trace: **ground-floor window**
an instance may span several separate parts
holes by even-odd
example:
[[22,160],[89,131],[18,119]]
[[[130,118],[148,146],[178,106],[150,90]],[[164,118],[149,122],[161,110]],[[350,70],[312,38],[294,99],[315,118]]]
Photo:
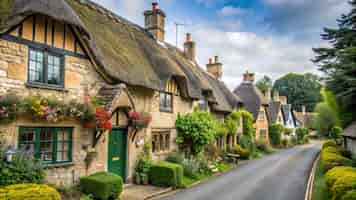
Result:
[[53,164],[57,163],[70,162],[72,161],[72,128],[61,128],[57,127],[53,128],[49,127],[20,127],[19,138],[19,149],[23,150],[37,158],[48,164]]
[[265,129],[261,129],[259,134],[261,139],[267,139],[267,130]]
[[156,131],[152,132],[152,152],[156,153],[159,152],[165,152],[170,150],[170,141],[171,135],[170,130],[164,130],[162,131]]

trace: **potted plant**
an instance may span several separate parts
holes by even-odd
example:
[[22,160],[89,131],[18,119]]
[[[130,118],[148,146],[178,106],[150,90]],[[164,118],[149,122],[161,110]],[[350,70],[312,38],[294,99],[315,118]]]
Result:
[[136,172],[135,175],[135,182],[137,185],[141,184],[141,177],[139,172]]

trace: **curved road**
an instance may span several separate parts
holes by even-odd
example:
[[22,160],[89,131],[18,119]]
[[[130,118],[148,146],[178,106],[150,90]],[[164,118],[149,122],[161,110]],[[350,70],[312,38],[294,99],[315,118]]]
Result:
[[217,177],[184,191],[168,197],[162,198],[166,200],[304,200],[308,177],[314,160],[321,147],[321,143],[314,143],[297,147],[279,152],[256,160],[250,161],[224,175]]

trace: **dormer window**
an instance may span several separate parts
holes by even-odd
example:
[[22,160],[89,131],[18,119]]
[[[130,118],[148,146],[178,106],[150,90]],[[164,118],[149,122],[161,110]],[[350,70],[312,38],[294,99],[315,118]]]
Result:
[[264,121],[265,119],[265,112],[264,111],[260,111],[258,117],[259,122],[260,121]]
[[199,102],[199,110],[202,111],[207,111],[207,102],[204,96],[202,96],[199,101],[198,104]]
[[28,80],[29,84],[44,85],[59,87],[64,87],[63,80],[63,74],[64,69],[63,60],[63,56],[46,51],[34,49],[32,47],[29,51],[29,61]]

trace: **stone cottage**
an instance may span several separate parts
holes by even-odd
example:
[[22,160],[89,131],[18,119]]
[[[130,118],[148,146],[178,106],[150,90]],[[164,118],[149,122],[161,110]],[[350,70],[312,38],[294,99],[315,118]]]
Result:
[[[195,107],[212,112],[223,121],[224,116],[242,105],[242,100],[230,92],[221,80],[222,66],[217,57],[207,65],[207,73],[195,62],[196,46],[189,33],[187,36],[183,51],[165,42],[165,12],[158,8],[158,4],[152,3],[152,9],[145,12],[145,27],[141,27],[111,12],[107,9],[89,0],[10,0],[0,5],[0,95],[15,93],[22,97],[38,95],[55,98],[60,101],[67,102],[74,99],[80,102],[86,101],[88,96],[101,98],[112,117],[113,130],[102,135],[84,127],[76,120],[67,119],[54,123],[32,120],[27,116],[21,116],[9,124],[0,124],[0,130],[5,136],[6,143],[17,148],[25,147],[34,149],[34,156],[45,161],[47,168],[47,178],[49,182],[64,185],[75,184],[81,176],[101,171],[108,171],[121,175],[127,181],[132,180],[136,162],[144,143],[151,142],[154,160],[164,159],[170,151],[177,150],[175,123],[178,114],[191,113]],[[150,113],[152,121],[147,128],[138,129],[130,127],[129,113],[133,111]],[[88,167],[85,161],[90,151],[98,152],[93,161]],[[236,139],[224,137],[225,143],[236,143]],[[258,129],[259,135],[268,134],[268,130]]]
[[345,127],[344,131],[342,135],[344,140],[344,145],[345,149],[346,149],[351,152],[352,152],[354,156],[356,153],[356,122],[354,122],[346,128]]
[[234,93],[240,97],[243,102],[243,108],[253,114],[254,120],[254,127],[256,130],[255,135],[256,139],[260,139],[269,140],[269,120],[268,111],[269,103],[268,99],[264,96],[254,84],[255,80],[255,76],[254,73],[246,72],[243,76],[243,81],[236,89],[235,87]]

